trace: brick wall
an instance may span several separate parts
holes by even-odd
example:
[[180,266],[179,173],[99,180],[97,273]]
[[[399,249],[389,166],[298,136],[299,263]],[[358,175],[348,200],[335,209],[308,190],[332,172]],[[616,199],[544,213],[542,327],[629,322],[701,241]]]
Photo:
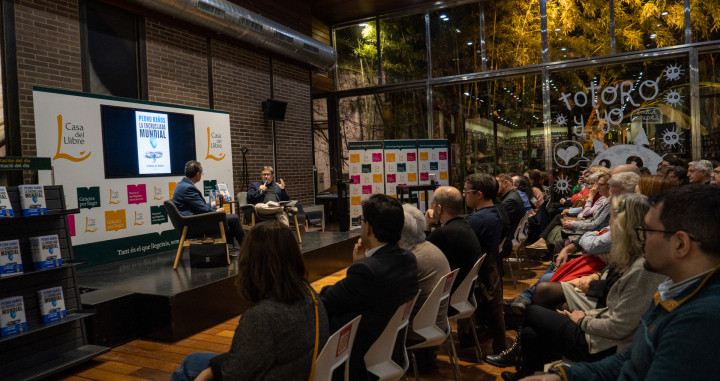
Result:
[[291,198],[299,200],[305,205],[314,205],[313,151],[312,146],[310,70],[279,60],[273,60],[274,86],[275,99],[288,102],[284,121],[276,122],[277,144],[277,167],[276,172],[286,181],[288,190]]
[[[35,127],[32,91],[33,86],[39,86],[78,91],[82,91],[81,60],[81,48],[77,0],[18,0],[15,4],[16,42],[17,46],[18,94],[22,151],[22,156],[33,156],[37,155],[35,136]],[[25,173],[25,183],[30,182],[32,173]]]
[[216,109],[230,112],[230,120],[233,162],[233,177],[236,192],[248,190],[241,189],[242,177],[242,147],[247,147],[248,178],[250,182],[259,181],[262,167],[266,165],[272,165],[272,130],[270,122],[263,119],[261,103],[270,97],[270,84],[269,57],[220,41],[213,41],[212,48],[214,100]]
[[150,18],[146,18],[146,42],[148,89],[148,100],[202,108],[209,108],[208,55],[206,37],[172,26],[163,24]]

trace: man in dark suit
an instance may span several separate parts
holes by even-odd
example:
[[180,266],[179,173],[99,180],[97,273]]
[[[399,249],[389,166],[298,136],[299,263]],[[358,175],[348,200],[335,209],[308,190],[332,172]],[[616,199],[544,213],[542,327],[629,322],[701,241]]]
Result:
[[504,227],[504,236],[506,239],[502,253],[502,257],[508,257],[512,249],[512,241],[515,230],[525,214],[525,210],[523,200],[513,186],[513,182],[512,178],[509,174],[503,173],[496,177],[498,184],[498,192],[500,200],[500,204],[508,218],[509,224]]
[[414,297],[418,293],[417,264],[414,255],[398,246],[404,222],[404,214],[400,201],[382,194],[375,194],[362,203],[361,236],[353,251],[353,264],[349,267],[345,278],[334,285],[323,288],[320,297],[329,315],[331,332],[335,331],[359,315],[363,315],[352,350],[349,371],[351,380],[369,380],[370,378],[364,363],[364,355],[382,332],[398,307]]
[[284,207],[271,204],[285,201],[289,201],[290,199],[285,189],[285,184],[283,180],[279,178],[279,183],[274,181],[274,172],[273,168],[269,166],[264,166],[261,175],[263,180],[251,183],[247,193],[247,199],[248,203],[255,205],[258,214],[262,220],[270,219],[274,218],[285,225],[289,227],[289,220]]
[[[176,205],[181,215],[188,216],[198,214],[214,212],[224,212],[224,208],[215,209],[206,203],[202,193],[194,184],[200,181],[203,174],[203,170],[201,165],[198,161],[193,160],[186,162],[185,171],[185,176],[176,186],[173,193],[173,201]],[[226,219],[227,223],[226,232],[226,237],[233,237],[241,244],[245,234],[237,214],[227,214]]]

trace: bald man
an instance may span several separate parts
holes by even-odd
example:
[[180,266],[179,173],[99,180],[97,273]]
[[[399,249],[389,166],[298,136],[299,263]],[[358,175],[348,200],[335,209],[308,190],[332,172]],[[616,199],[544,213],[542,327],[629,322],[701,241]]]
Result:
[[631,172],[635,173],[639,175],[641,174],[639,167],[633,164],[624,164],[618,166],[613,169],[612,170],[611,174],[613,175],[619,173],[627,172]]

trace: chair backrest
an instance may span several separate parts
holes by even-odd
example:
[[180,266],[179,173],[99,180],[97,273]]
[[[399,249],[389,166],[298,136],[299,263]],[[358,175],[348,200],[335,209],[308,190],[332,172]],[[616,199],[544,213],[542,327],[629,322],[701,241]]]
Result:
[[239,192],[238,191],[237,198],[238,205],[244,205],[248,204],[247,199],[247,192]]
[[313,381],[330,381],[334,370],[345,362],[345,380],[348,381],[349,369],[349,360],[354,341],[360,321],[362,316],[360,315],[345,325],[332,335],[328,339],[324,347],[317,357]]
[[404,349],[405,337],[407,332],[406,328],[415,303],[419,295],[420,290],[412,299],[398,307],[396,311],[390,319],[384,330],[368,350],[364,357],[366,367],[372,374],[372,369],[373,365],[391,362],[396,365],[399,371],[398,377],[404,373],[403,368],[396,364],[392,360],[392,355],[399,335],[403,336],[400,340],[403,346],[403,351],[405,355],[406,359],[405,363],[407,364],[407,353]]
[[438,330],[441,330],[436,324],[441,302],[448,298],[459,269],[455,269],[441,278],[433,290],[429,295],[413,320],[412,324],[412,328],[414,332],[418,333],[424,329],[434,327]]
[[453,316],[449,316],[449,318],[464,318],[470,315],[475,309],[477,305],[473,292],[473,286],[478,277],[479,270],[487,254],[483,254],[474,265],[470,271],[450,297],[450,306],[459,312]]
[[166,200],[163,204],[165,207],[168,217],[176,231],[181,234],[183,230],[184,224],[182,220],[182,217],[179,212],[176,205],[173,200]]
[[527,223],[530,216],[531,211],[527,211],[523,217],[516,228],[515,232],[513,236],[513,247],[517,247],[521,245],[527,238]]

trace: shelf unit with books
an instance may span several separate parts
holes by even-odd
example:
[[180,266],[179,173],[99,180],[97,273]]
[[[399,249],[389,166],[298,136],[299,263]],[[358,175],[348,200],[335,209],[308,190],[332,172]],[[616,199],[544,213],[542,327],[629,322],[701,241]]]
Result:
[[[81,310],[81,306],[70,237],[70,230],[66,216],[79,210],[66,210],[63,188],[59,186],[45,186],[44,190],[48,214],[39,216],[22,217],[17,187],[9,187],[7,191],[16,216],[11,218],[0,218],[0,241],[19,239],[21,256],[24,269],[23,273],[0,278],[0,299],[15,296],[22,296],[27,323],[27,330],[0,338],[0,354],[3,364],[0,368],[0,380],[36,380],[41,379],[107,352],[109,348],[89,344],[84,320],[93,313]],[[39,270],[34,270],[30,242],[30,237],[58,235],[62,265],[54,268]],[[62,286],[63,297],[68,315],[60,320],[49,323],[43,323],[38,299],[37,291],[56,286]]]

